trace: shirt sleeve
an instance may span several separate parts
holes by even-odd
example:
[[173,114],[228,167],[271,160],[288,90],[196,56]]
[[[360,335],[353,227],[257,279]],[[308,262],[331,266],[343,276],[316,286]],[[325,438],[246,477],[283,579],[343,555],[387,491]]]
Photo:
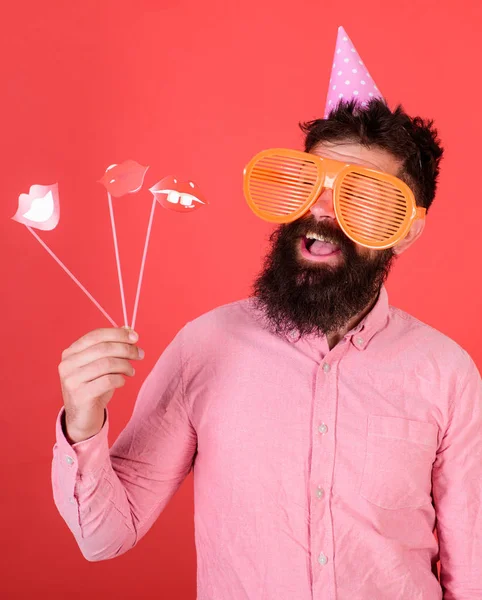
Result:
[[109,414],[106,409],[106,420],[99,434],[79,443],[69,444],[62,427],[64,408],[59,411],[56,426],[56,442],[53,449],[52,472],[52,483],[54,502],[60,514],[73,534],[84,557],[90,561],[106,560],[124,553],[135,545],[148,531],[191,470],[197,446],[197,436],[189,417],[185,402],[182,361],[182,329],[164,351],[141,387],[129,422],[110,449],[108,445]]
[[473,361],[466,354],[469,364],[459,375],[459,383],[457,392],[453,397],[447,426],[434,463],[432,479],[432,490],[437,519],[437,532],[440,550],[441,584],[444,594],[444,600],[474,600],[482,598],[482,383],[480,375]]

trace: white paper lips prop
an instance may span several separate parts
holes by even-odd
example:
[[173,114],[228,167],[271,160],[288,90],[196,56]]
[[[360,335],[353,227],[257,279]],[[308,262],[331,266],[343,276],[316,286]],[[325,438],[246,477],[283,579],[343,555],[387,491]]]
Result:
[[42,185],[32,185],[28,194],[23,193],[19,195],[17,213],[11,218],[29,227],[47,231],[55,228],[59,222],[60,214],[60,210],[58,188],[58,183],[46,186]]
[[203,197],[197,185],[193,181],[185,182],[180,182],[172,176],[167,176],[150,188],[151,192],[163,208],[183,213],[189,213],[194,212],[202,206],[210,203]]

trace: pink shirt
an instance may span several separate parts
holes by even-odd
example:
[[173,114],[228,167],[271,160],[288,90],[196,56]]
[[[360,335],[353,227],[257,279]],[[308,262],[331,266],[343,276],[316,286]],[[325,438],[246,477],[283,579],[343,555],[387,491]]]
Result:
[[[108,419],[98,435],[70,447],[62,431],[63,408],[58,416],[52,470],[54,500],[84,555],[91,562],[112,558],[131,549],[147,532],[193,467],[198,600],[441,600],[482,600],[482,390],[480,374],[467,352],[444,335],[390,304],[384,287],[376,304],[367,317],[330,351],[325,338],[312,336],[297,340],[273,335],[261,325],[251,299],[244,299],[213,310],[186,324],[169,344],[141,388],[131,419],[109,451],[107,437]],[[441,562],[441,585],[436,576],[439,557]]]

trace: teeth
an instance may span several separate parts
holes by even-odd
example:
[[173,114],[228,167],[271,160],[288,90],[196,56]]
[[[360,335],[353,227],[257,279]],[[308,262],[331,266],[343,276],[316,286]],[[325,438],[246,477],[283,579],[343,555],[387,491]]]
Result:
[[309,233],[305,236],[309,239],[313,239],[324,242],[333,243],[334,243],[331,239],[327,238],[324,237],[314,233]]

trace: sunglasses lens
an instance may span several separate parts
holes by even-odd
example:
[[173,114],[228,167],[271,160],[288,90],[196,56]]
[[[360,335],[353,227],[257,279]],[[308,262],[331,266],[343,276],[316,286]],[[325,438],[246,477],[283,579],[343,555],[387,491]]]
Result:
[[338,200],[338,217],[345,230],[357,242],[373,248],[387,248],[400,238],[400,233],[405,230],[410,221],[410,214],[408,201],[404,193],[391,182],[366,174],[355,172],[349,172],[343,179],[339,187]]
[[273,151],[268,154],[262,153],[253,159],[246,169],[244,185],[245,195],[248,203],[257,216],[269,221],[288,222],[297,219],[312,198],[319,178],[317,164],[305,154],[301,156],[285,155]]

